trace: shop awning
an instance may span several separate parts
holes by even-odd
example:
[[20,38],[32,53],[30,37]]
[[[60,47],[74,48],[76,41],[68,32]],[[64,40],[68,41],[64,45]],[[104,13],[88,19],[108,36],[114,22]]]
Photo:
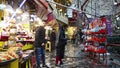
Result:
[[48,2],[47,4],[46,0],[34,0],[34,1],[36,5],[37,10],[37,14],[42,20],[46,21],[46,24],[50,26],[54,26],[55,24],[55,17],[53,13],[52,13],[48,7],[49,7]]
[[47,16],[46,24],[51,25],[49,26],[54,26],[56,24],[55,21],[55,17],[51,11]]
[[36,2],[37,8],[36,6],[37,10],[37,15],[43,20],[47,20],[48,7],[48,2],[47,4],[46,0],[34,0],[35,4]]
[[48,23],[53,20],[54,20],[55,17],[54,17],[53,13],[49,13],[47,17],[48,17],[47,22]]
[[39,4],[39,7],[46,9],[48,9],[48,2],[47,4],[46,0],[34,0],[34,1],[38,6]]

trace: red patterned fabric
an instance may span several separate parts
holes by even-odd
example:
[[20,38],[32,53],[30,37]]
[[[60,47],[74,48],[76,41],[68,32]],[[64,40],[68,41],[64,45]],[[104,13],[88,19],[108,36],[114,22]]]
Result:
[[49,23],[56,18],[54,16],[53,14],[54,13],[49,13],[48,16],[46,23]]

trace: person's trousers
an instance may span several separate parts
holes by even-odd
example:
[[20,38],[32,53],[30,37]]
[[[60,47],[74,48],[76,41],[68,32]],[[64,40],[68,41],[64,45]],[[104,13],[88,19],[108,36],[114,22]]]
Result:
[[56,56],[56,63],[58,66],[59,62],[62,63],[62,58],[60,56]]
[[36,55],[37,67],[40,67],[40,60],[42,60],[42,65],[45,65],[45,49],[43,47],[39,47],[37,48],[36,49]]

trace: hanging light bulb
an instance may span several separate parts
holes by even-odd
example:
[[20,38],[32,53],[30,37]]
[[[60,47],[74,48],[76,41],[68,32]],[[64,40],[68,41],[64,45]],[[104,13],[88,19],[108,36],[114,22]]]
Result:
[[22,11],[19,7],[17,10],[16,8],[16,13],[21,14],[22,12]]
[[0,5],[0,9],[3,10],[7,7],[6,6],[4,3],[6,2],[3,0],[2,0],[2,3]]
[[117,18],[118,21],[120,18],[118,17]]
[[61,12],[62,12],[62,9],[58,10]]
[[114,5],[117,5],[117,2],[114,2]]
[[0,9],[3,10],[7,7],[6,6],[5,4],[0,4]]

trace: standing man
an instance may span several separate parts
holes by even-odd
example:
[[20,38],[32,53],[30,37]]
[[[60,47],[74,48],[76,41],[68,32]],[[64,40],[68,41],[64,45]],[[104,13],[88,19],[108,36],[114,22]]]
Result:
[[78,35],[79,33],[80,43],[84,42],[83,41],[83,36],[82,38],[83,34],[81,29],[79,29]]
[[35,39],[34,44],[36,52],[36,58],[37,64],[37,68],[41,68],[40,65],[40,60],[42,60],[42,67],[50,68],[46,65],[45,60],[45,48],[44,50],[45,46],[44,48],[46,40],[45,39],[45,34],[44,23],[40,25],[40,27],[38,27],[35,33]]

